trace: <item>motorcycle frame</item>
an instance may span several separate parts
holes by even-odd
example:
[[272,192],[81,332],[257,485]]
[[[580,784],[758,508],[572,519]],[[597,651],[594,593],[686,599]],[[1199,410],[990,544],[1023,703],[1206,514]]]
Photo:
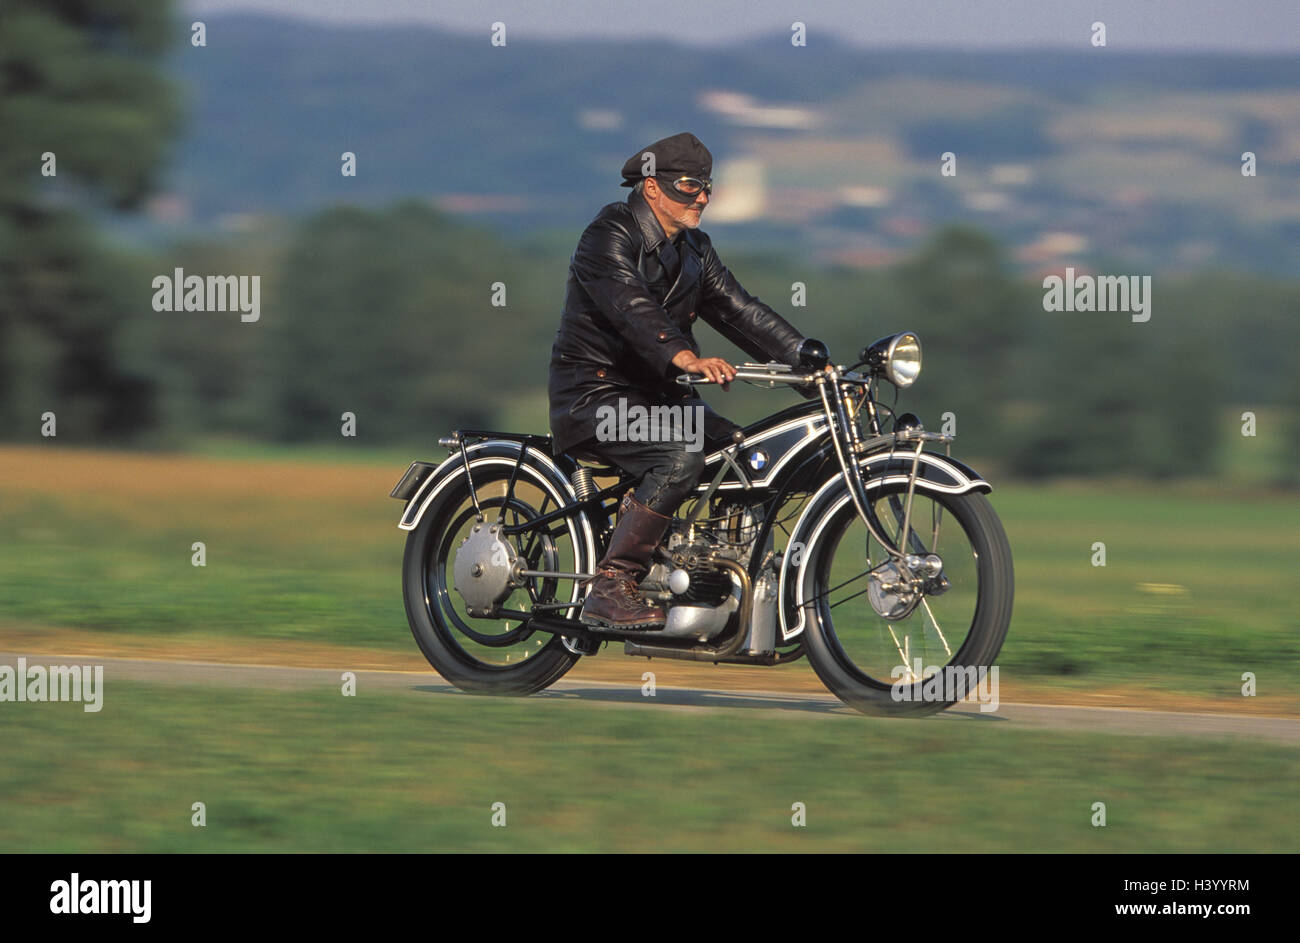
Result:
[[[775,512],[795,495],[806,491],[811,495],[790,535],[790,543],[819,534],[818,521],[843,504],[843,496],[829,505],[838,480],[846,483],[857,514],[872,535],[901,566],[905,553],[886,538],[870,506],[869,491],[902,478],[908,484],[900,534],[909,534],[912,497],[919,480],[926,491],[990,491],[992,487],[970,468],[947,455],[924,451],[925,442],[951,443],[953,436],[926,432],[917,425],[884,434],[874,393],[877,375],[860,375],[833,365],[811,374],[790,373],[773,365],[743,365],[736,378],[767,383],[816,385],[819,400],[791,406],[753,424],[742,441],[709,452],[701,482],[692,493],[698,502],[690,521],[721,491],[740,491],[747,507],[763,506],[762,522],[750,545],[748,566],[742,567],[726,558],[714,561],[743,571],[741,612],[750,611],[754,584],[767,560],[761,552],[774,526]],[[438,441],[453,453],[443,463],[413,462],[389,496],[408,502],[398,527],[413,531],[442,486],[463,466],[476,510],[480,516],[470,454],[499,442],[518,445],[498,522],[507,537],[576,516],[585,524],[590,566],[604,552],[619,497],[635,484],[636,477],[610,465],[582,466],[572,455],[552,453],[550,436],[464,428]],[[504,514],[526,459],[541,469],[553,487],[573,500],[523,524],[505,525]],[[685,648],[628,643],[629,654],[686,653],[701,660],[769,664],[786,663],[802,655],[801,642],[792,651],[740,657],[736,652],[749,630],[741,620],[733,637],[719,649],[702,642]],[[793,565],[783,552],[778,579],[777,615],[782,633],[778,645],[791,643],[803,631],[802,564]],[[623,636],[606,631],[596,632],[576,619],[556,618],[550,612],[577,607],[578,602],[548,604],[530,611],[498,610],[498,616],[526,620],[535,629],[587,641],[600,641]],[[763,443],[803,426],[804,434],[783,450],[770,472],[756,483],[745,474],[739,455],[762,450]],[[582,499],[575,496],[571,476],[580,466],[617,475],[617,481]],[[586,580],[594,574],[523,570],[522,575]],[[847,391],[855,386],[864,389],[855,409]],[[883,462],[878,474],[864,479],[864,467]],[[868,437],[863,439],[855,419],[865,415]],[[678,380],[696,385],[702,378],[683,377]],[[824,474],[831,462],[838,466],[836,474]],[[498,463],[508,455],[493,455]]]

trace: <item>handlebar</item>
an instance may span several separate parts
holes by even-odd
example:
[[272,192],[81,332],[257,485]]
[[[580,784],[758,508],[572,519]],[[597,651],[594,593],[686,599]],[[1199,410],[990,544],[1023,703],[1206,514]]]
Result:
[[[814,383],[819,375],[818,371],[810,374],[797,373],[788,365],[777,363],[762,364],[744,363],[737,367],[734,380],[764,383],[773,389],[778,383],[795,386]],[[677,383],[685,386],[704,385],[714,383],[707,376],[696,374],[684,374],[675,378]],[[869,380],[866,376],[850,372],[846,372],[841,375],[840,380],[852,382],[863,382]]]

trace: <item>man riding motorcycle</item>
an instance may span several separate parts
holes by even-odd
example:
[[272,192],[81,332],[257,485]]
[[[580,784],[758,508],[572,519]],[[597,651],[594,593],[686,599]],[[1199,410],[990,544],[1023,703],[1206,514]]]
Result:
[[681,373],[701,374],[726,388],[737,370],[722,357],[702,357],[691,329],[698,316],[755,359],[797,365],[802,335],[775,311],[745,291],[719,259],[698,221],[711,196],[712,155],[693,134],[683,132],[653,143],[630,157],[622,168],[623,186],[634,188],[627,200],[604,206],[584,231],[571,261],[562,318],[553,347],[549,383],[550,424],[556,451],[614,464],[641,480],[624,498],[617,524],[584,603],[582,619],[588,624],[623,629],[657,629],[666,621],[663,609],[644,600],[636,588],[677,507],[697,483],[706,454],[683,440],[655,441],[603,432],[600,421],[612,411],[669,407],[696,409],[702,417],[705,441],[711,449],[727,441],[739,427],[707,406],[695,391],[674,382]]

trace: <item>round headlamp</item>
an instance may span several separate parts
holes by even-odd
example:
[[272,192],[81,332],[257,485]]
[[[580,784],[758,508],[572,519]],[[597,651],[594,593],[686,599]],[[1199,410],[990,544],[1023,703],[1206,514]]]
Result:
[[860,359],[899,388],[906,388],[912,384],[920,373],[922,361],[921,346],[918,336],[911,332],[904,332],[880,339],[862,351]]

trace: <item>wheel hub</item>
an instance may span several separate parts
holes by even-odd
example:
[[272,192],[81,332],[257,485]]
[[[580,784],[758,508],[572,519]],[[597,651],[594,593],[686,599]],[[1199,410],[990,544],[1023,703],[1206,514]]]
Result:
[[454,564],[454,587],[465,601],[468,614],[472,616],[490,616],[498,605],[506,599],[514,587],[511,578],[517,556],[515,549],[510,543],[500,538],[501,524],[490,525],[480,519],[457,549]]
[[890,621],[900,620],[907,617],[922,597],[912,589],[911,582],[894,561],[887,561],[870,572],[869,577],[867,595],[872,608],[883,618]]

